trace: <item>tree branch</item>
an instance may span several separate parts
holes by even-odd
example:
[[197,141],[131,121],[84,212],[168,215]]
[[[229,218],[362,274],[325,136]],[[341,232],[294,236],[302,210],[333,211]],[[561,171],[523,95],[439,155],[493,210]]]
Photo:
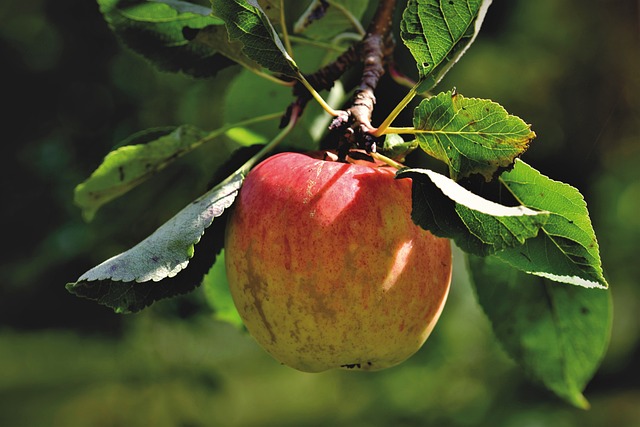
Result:
[[377,129],[371,124],[371,117],[376,103],[375,92],[379,81],[385,71],[384,65],[392,53],[395,46],[391,31],[392,18],[396,3],[396,0],[380,0],[375,14],[367,30],[367,34],[360,45],[360,52],[363,69],[361,81],[354,94],[352,106],[336,117],[330,125],[330,129],[343,132],[343,137],[339,142],[339,155],[342,159],[351,146],[365,149],[367,152],[376,151],[377,138],[371,134]]
[[[353,45],[333,62],[313,73],[305,76],[308,82],[317,90],[327,90],[331,88],[334,82],[340,78],[348,68],[357,63],[363,63],[362,77],[359,84],[355,91],[351,107],[339,112],[330,125],[329,129],[340,134],[338,144],[339,158],[344,159],[349,149],[353,146],[364,149],[368,152],[376,151],[377,138],[371,134],[377,129],[371,123],[371,117],[375,106],[376,100],[374,93],[380,79],[385,72],[385,66],[393,51],[395,44],[391,31],[393,14],[396,6],[396,0],[380,0],[373,18],[362,41]],[[310,94],[302,84],[296,82],[293,92],[297,99],[291,105],[283,118],[283,124],[287,123],[292,107],[303,109],[311,98]]]

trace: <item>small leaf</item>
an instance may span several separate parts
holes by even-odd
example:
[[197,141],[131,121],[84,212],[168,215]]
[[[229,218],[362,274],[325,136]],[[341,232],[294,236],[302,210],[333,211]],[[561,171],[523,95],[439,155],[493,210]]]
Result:
[[446,73],[466,51],[475,39],[479,31],[491,0],[409,0],[403,14],[400,29],[400,36],[416,61],[419,73],[419,77],[422,82],[417,92],[428,91],[438,83]]
[[[86,181],[78,185],[75,190],[75,203],[82,208],[84,217],[88,222],[92,219],[99,208],[106,203],[124,194],[148,178],[166,167],[170,163],[199,146],[208,133],[191,126],[184,125],[169,131],[160,131],[154,129],[137,134],[128,141],[134,145],[121,146],[107,155],[101,164]],[[156,138],[146,143],[136,143],[149,138],[151,136]]]
[[403,163],[405,157],[419,146],[418,140],[405,141],[399,134],[386,134],[381,150],[386,156]]
[[535,135],[528,125],[519,118],[508,114],[504,108],[493,101],[473,98],[466,98],[454,91],[448,91],[428,99],[424,99],[415,110],[413,120],[417,138],[422,149],[432,156],[445,162],[449,167],[451,177],[455,180],[477,173],[483,175],[487,181],[491,180],[493,175],[499,168],[510,166],[516,157],[524,152]]
[[[147,285],[137,286],[146,282],[156,282],[166,278],[172,278],[185,268],[194,254],[194,247],[200,240],[206,229],[211,225],[215,218],[220,217],[233,202],[243,182],[243,174],[236,173],[189,205],[160,227],[154,233],[132,248],[111,258],[83,274],[76,282],[67,284],[67,289],[74,294],[96,300],[111,307],[120,312],[136,311],[153,302],[153,295],[150,297],[139,290],[148,291],[154,287]],[[171,296],[171,288],[167,292]]]
[[552,213],[537,238],[527,241],[523,247],[511,249],[498,254],[502,260],[525,272],[545,277],[552,280],[590,288],[607,288],[608,284],[603,275],[598,245],[584,198],[577,189],[567,184],[552,180],[518,159],[512,171],[503,173],[500,178],[503,183],[522,204],[534,209],[541,209]]
[[190,2],[174,0],[150,1],[142,0],[97,0],[101,11],[113,30],[128,47],[149,60],[162,71],[183,72],[196,77],[213,77],[216,72],[234,63],[218,54],[218,50],[188,37],[188,33],[210,27],[224,27],[221,20],[210,15],[211,9]]
[[590,405],[581,393],[596,371],[607,349],[612,323],[612,311],[610,292],[562,285],[520,272],[495,257],[470,257],[471,273],[479,302],[492,323],[494,332],[508,354],[532,377],[541,382],[560,397],[578,407],[585,409]]
[[232,324],[238,328],[242,328],[244,324],[235,306],[230,292],[226,274],[225,263],[224,250],[222,250],[216,259],[216,261],[204,278],[202,283],[206,299],[209,305],[213,308],[215,319]]
[[300,77],[300,73],[295,62],[288,53],[269,19],[256,0],[212,0],[213,11],[214,15],[220,18],[225,22],[228,33],[231,40],[240,42],[242,46],[242,51],[245,55],[269,70],[296,79]]
[[438,236],[453,239],[463,251],[479,255],[488,255],[512,247],[519,247],[527,240],[537,235],[540,228],[547,220],[548,212],[536,211],[523,206],[507,207],[483,198],[471,192],[447,177],[427,169],[405,169],[398,172],[398,178],[412,177],[412,219],[416,224]]

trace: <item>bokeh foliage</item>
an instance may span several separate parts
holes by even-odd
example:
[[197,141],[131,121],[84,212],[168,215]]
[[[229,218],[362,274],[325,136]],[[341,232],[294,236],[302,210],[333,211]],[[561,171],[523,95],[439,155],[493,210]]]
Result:
[[[596,0],[585,3],[574,0],[528,2],[495,0],[476,43],[441,83],[470,96],[493,99],[531,124],[538,137],[524,157],[542,172],[579,188],[587,200],[614,300],[616,317],[609,352],[601,369],[585,392],[593,407],[588,413],[567,406],[523,377],[492,337],[488,320],[476,304],[459,253],[451,298],[432,337],[415,357],[397,368],[375,374],[340,372],[312,375],[299,373],[274,363],[250,338],[226,324],[214,322],[201,291],[153,306],[142,313],[126,317],[68,294],[61,284],[110,256],[134,245],[207,188],[211,158],[220,156],[220,144],[183,159],[124,199],[105,207],[91,224],[84,223],[72,200],[74,186],[88,176],[112,146],[140,129],[186,123],[206,129],[216,129],[228,114],[215,95],[237,89],[224,84],[238,69],[222,70],[216,80],[199,80],[157,72],[117,43],[92,1],[11,0],[0,3],[0,48],[7,112],[2,113],[8,152],[1,179],[6,240],[0,270],[0,425],[167,425],[425,425],[454,426],[484,425],[631,426],[640,420],[640,377],[635,361],[640,354],[639,290],[640,266],[635,260],[640,236],[640,163],[639,36],[637,2]],[[388,111],[402,94],[387,80],[383,80],[376,111]],[[411,59],[406,52],[397,59],[412,68]]]

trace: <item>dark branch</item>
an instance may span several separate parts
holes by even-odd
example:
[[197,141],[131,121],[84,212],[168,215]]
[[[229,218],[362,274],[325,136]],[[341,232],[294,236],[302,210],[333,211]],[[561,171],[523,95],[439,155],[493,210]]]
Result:
[[[346,110],[339,112],[330,125],[330,130],[340,133],[338,145],[340,158],[344,159],[348,150],[353,146],[364,149],[369,152],[376,150],[377,139],[371,134],[377,129],[371,124],[371,118],[376,101],[374,93],[380,79],[385,72],[385,64],[390,57],[395,46],[391,31],[393,14],[396,6],[396,0],[380,0],[378,7],[363,40],[352,46],[334,61],[316,72],[305,77],[316,90],[329,90],[347,69],[357,63],[363,63],[362,77],[359,84],[355,91],[351,107]],[[300,83],[296,83],[293,93],[296,98],[283,119],[283,124],[288,120],[289,112],[294,105],[303,109],[312,97],[305,87]]]
[[352,106],[346,110],[344,114],[337,115],[329,128],[343,132],[344,137],[339,144],[339,151],[341,159],[352,146],[364,149],[368,152],[376,150],[377,139],[371,133],[377,129],[371,124],[371,118],[376,101],[374,93],[380,79],[385,71],[384,65],[392,53],[395,46],[391,31],[392,18],[396,3],[396,0],[381,0],[367,31],[367,34],[360,45],[361,60],[363,64],[363,70],[360,84],[355,92]]

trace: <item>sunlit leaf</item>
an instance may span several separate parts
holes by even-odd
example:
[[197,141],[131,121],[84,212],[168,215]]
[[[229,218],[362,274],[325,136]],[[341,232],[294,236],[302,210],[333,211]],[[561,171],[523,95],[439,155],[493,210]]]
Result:
[[403,14],[400,29],[401,38],[412,54],[416,62],[422,83],[417,92],[427,91],[437,84],[448,70],[465,52],[475,39],[479,31],[491,0],[409,0]]
[[477,173],[483,175],[488,182],[499,168],[510,166],[516,157],[525,151],[535,134],[526,123],[516,116],[511,115],[501,106],[493,101],[474,98],[466,98],[454,91],[448,91],[428,99],[424,99],[414,111],[413,124],[417,131],[416,136],[422,149],[432,156],[445,162],[449,167],[451,177],[455,180]]
[[[76,282],[67,284],[67,289],[74,294],[92,299],[113,308],[119,312],[138,311],[160,297],[170,296],[185,291],[165,286],[155,288],[151,282],[157,282],[166,278],[172,278],[185,268],[194,254],[194,248],[214,219],[222,215],[233,202],[243,181],[243,174],[236,173],[189,205],[160,227],[151,235],[132,248],[107,260],[83,274]],[[155,290],[162,289],[164,293],[159,296]]]
[[453,239],[463,251],[479,255],[486,255],[512,247],[519,247],[527,240],[537,235],[540,228],[547,220],[548,212],[536,211],[523,206],[507,207],[483,198],[471,192],[447,177],[427,169],[404,169],[397,174],[399,178],[411,177],[412,181],[412,219],[416,224],[438,236]]
[[206,26],[208,27],[187,32],[189,39],[196,43],[209,47],[227,58],[244,67],[253,70],[259,70],[263,67],[258,63],[249,57],[243,52],[241,43],[234,40],[229,40],[229,36],[225,26]]
[[526,242],[524,246],[507,250],[498,254],[502,260],[523,271],[557,281],[590,288],[607,288],[608,284],[603,274],[596,236],[590,220],[585,200],[578,190],[567,184],[552,180],[518,159],[512,171],[503,173],[500,179],[519,201],[530,208],[544,210],[551,213],[549,219],[537,237]]
[[581,393],[600,365],[607,348],[612,324],[612,309],[610,292],[564,285],[548,281],[541,277],[525,274],[494,257],[470,257],[471,273],[479,301],[491,322],[496,336],[510,356],[530,375],[562,398],[580,408],[586,408],[590,405]]
[[298,78],[300,74],[295,62],[288,53],[269,19],[256,0],[212,0],[213,14],[224,21],[231,40],[239,42],[242,46],[241,50],[245,55],[269,70],[275,73],[294,78]]

